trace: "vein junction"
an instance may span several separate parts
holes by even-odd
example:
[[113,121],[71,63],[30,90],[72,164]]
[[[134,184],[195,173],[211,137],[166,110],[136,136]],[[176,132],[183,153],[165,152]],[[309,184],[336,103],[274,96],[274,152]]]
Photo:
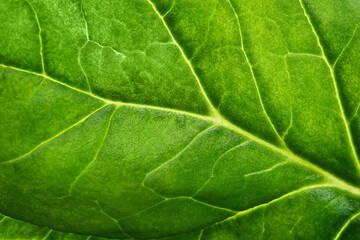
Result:
[[279,139],[283,146],[286,146],[286,144],[283,140],[283,139],[279,134],[277,130],[269,116],[265,108],[257,81],[253,70],[253,66],[251,64],[247,54],[244,47],[244,43],[242,33],[239,17],[232,4],[231,0],[227,0],[232,10],[235,15],[237,21],[238,29],[240,37],[241,43],[241,49],[245,57],[247,63],[249,67],[254,83],[257,93],[260,103],[262,109],[265,116],[272,128],[278,139]]
[[[307,10],[304,5],[303,0],[299,0],[299,3],[308,22],[311,28],[313,33],[316,38],[317,42],[322,54],[322,58],[328,67],[330,72],[331,78],[335,89],[336,97],[344,124],[349,142],[352,152],[357,169],[358,173],[360,173],[360,162],[354,145],[352,135],[349,126],[347,118],[346,118],[342,103],[339,92],[338,87],[336,80],[333,66],[331,66],[325,54],[325,52],[320,40],[319,34],[317,32],[312,22],[309,14]],[[351,41],[353,35],[350,40]],[[354,31],[353,36],[355,33]],[[347,47],[346,45],[345,48]]]
[[[202,87],[198,78],[193,70],[190,62],[185,56],[182,50],[171,34],[165,23],[163,18],[158,14],[177,45],[199,83],[203,94],[207,100],[212,110],[215,111],[211,116],[204,116],[184,111],[154,106],[132,103],[127,103],[118,101],[114,101],[100,97],[93,93],[81,90],[61,82],[46,75],[44,70],[43,57],[41,52],[43,68],[43,73],[41,74],[21,69],[0,64],[2,67],[24,72],[42,77],[45,79],[70,88],[75,91],[91,96],[104,102],[103,106],[73,125],[51,138],[43,142],[28,153],[15,159],[0,163],[1,164],[8,164],[20,160],[34,152],[38,148],[62,134],[85,120],[96,112],[105,107],[111,105],[116,105],[117,109],[112,114],[109,120],[107,128],[102,141],[97,152],[92,160],[75,179],[70,188],[69,197],[73,187],[77,181],[96,159],[103,145],[108,133],[112,118],[119,107],[145,108],[156,111],[163,111],[175,114],[185,115],[210,122],[215,126],[220,126],[232,130],[237,133],[246,137],[251,140],[289,157],[289,160],[296,162],[308,168],[318,172],[327,178],[330,184],[317,185],[304,187],[284,195],[267,203],[259,205],[253,208],[243,211],[236,212],[232,210],[220,208],[227,211],[233,212],[235,215],[222,221],[245,214],[256,209],[261,208],[284,198],[310,189],[322,187],[334,187],[348,191],[355,194],[360,195],[360,189],[349,184],[339,179],[335,176],[329,173],[306,160],[299,157],[287,150],[282,149],[263,140],[242,129],[225,119],[212,105]],[[318,37],[304,8],[301,1],[299,0],[306,16],[316,36],[322,52],[322,57],[329,67],[334,83],[337,97],[343,118],[346,126],[349,139],[352,146],[353,153],[359,168],[359,163],[353,143],[351,135],[338,92],[333,69],[326,58]],[[277,135],[283,141],[284,137],[280,137],[265,110],[251,65],[241,42],[246,59],[251,71],[257,90],[261,104],[265,114]],[[281,163],[267,169],[257,172],[247,174],[247,176],[258,174],[268,171],[287,163]],[[336,238],[337,239],[343,231],[354,218],[359,216],[359,212],[350,219],[341,230]],[[192,200],[215,208],[219,207],[204,203],[191,197],[176,197],[179,198],[188,198]],[[150,207],[154,207],[161,203],[170,199],[177,199],[163,197],[164,200]],[[39,24],[39,37],[41,43],[41,29]],[[191,141],[185,148],[181,150],[180,154],[193,142]],[[149,174],[170,161],[171,159],[149,173]],[[154,5],[149,1],[156,11]],[[241,35],[240,23],[239,30]],[[87,40],[89,41],[88,33]],[[203,132],[209,130],[205,129]],[[86,21],[84,16],[85,24]],[[87,32],[87,24],[86,29]]]
[[[151,110],[168,112],[174,114],[184,115],[196,118],[233,131],[251,140],[282,154],[283,155],[288,157],[289,161],[293,161],[298,163],[323,175],[330,183],[339,188],[346,190],[355,194],[360,195],[360,189],[340,179],[328,172],[306,160],[303,159],[297,156],[293,153],[287,150],[285,150],[265,141],[242,129],[230,122],[220,115],[214,116],[205,116],[184,111],[161,107],[140,104],[132,103],[127,103],[118,101],[114,101],[100,97],[96,95],[63,83],[44,74],[37,73],[6,65],[0,64],[0,67],[2,67],[35,75],[45,78],[45,79],[67,87],[73,90],[100,100],[104,102],[104,107],[110,105],[114,105],[118,107],[125,107],[149,109]],[[67,129],[40,144],[28,153],[15,159],[10,160],[0,163],[1,164],[11,163],[22,159],[26,156],[29,155],[42,145],[60,135],[72,127],[87,119],[91,114]]]

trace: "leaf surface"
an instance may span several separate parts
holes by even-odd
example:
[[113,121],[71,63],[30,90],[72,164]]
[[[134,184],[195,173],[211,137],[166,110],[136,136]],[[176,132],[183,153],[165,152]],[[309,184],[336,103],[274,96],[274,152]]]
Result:
[[1,238],[6,239],[203,239],[355,239],[358,235],[360,196],[360,125],[358,114],[360,103],[360,61],[358,55],[360,48],[360,3],[356,0],[338,1],[334,0],[252,1],[243,0],[201,1],[136,0],[132,1],[59,0],[53,1],[35,0],[5,1],[0,2],[2,28],[0,32],[0,186]]

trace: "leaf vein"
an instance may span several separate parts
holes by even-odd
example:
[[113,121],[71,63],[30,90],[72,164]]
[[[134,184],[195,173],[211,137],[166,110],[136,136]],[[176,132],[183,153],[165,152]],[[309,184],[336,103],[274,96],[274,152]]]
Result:
[[360,216],[360,212],[356,212],[358,213],[353,214],[344,224],[339,231],[335,237],[334,240],[338,240],[341,235],[350,224],[353,220]]
[[51,229],[50,229],[47,234],[46,234],[42,240],[46,240],[53,230]]
[[275,134],[284,147],[286,147],[286,143],[284,142],[282,138],[279,134],[276,128],[268,114],[265,108],[260,91],[253,69],[244,47],[244,43],[242,33],[239,17],[232,4],[231,0],[227,0],[236,18],[237,23],[240,37],[241,44],[241,48],[244,54],[247,64],[249,67],[256,90],[262,110],[264,114]]
[[9,69],[27,73],[45,78],[53,82],[71,89],[75,91],[89,96],[96,99],[100,100],[109,105],[109,104],[113,104],[119,106],[126,106],[136,108],[142,108],[155,110],[174,113],[176,114],[180,114],[200,119],[206,121],[213,121],[214,118],[212,117],[201,115],[194,113],[189,112],[176,109],[172,109],[164,107],[160,107],[151,105],[140,104],[136,103],[126,102],[117,101],[106,99],[92,93],[85,91],[64,83],[49,76],[42,74],[26,70],[11,66],[3,65],[5,64],[0,64],[0,67],[8,68]]
[[249,173],[243,176],[246,177],[247,177],[260,174],[264,173],[269,172],[279,167],[287,164],[289,162],[283,161],[285,162],[278,163],[275,165],[267,169],[256,172]]
[[105,99],[91,93],[81,90],[45,75],[11,66],[0,64],[0,66],[6,68],[39,76],[43,77],[49,80],[73,90],[87,95],[100,100],[104,102],[108,105],[113,104],[117,106],[123,106],[135,108],[139,108],[160,111],[176,114],[179,114],[199,119],[205,121],[213,123],[213,124],[233,131],[241,135],[246,137],[259,144],[275,151],[285,156],[289,157],[290,161],[296,162],[309,169],[311,169],[326,177],[331,182],[341,187],[345,190],[355,194],[360,195],[360,190],[358,187],[348,183],[340,179],[331,173],[304,159],[296,155],[289,150],[280,148],[240,128],[222,117],[213,117],[201,115],[185,111],[167,108],[148,105],[131,103],[127,103]]
[[73,189],[75,185],[81,177],[89,168],[96,160],[103,146],[108,134],[112,119],[116,112],[118,108],[118,106],[113,112],[109,118],[108,124],[104,134],[104,136],[95,154],[93,159],[91,160],[74,180],[70,185],[69,192],[69,194],[67,195],[71,196]]
[[216,126],[211,126],[199,132],[185,147],[181,149],[178,153],[168,160],[164,162],[160,165],[146,174],[144,178],[143,183],[145,186],[145,179],[151,174],[155,172],[165,165],[167,164],[178,157],[188,149],[192,144],[193,143],[202,135],[211,129],[215,127]]
[[358,28],[358,23],[355,27],[354,31],[353,31],[352,35],[342,50],[335,61],[332,67],[332,68],[336,68],[335,67],[338,61],[342,56],[345,51],[348,47],[354,38]]
[[98,108],[85,117],[78,121],[74,124],[58,133],[52,137],[42,142],[28,152],[20,156],[10,160],[0,162],[0,166],[2,164],[6,164],[13,163],[24,158],[25,157],[30,155],[42,146],[53,140],[62,135],[71,129],[75,127],[80,124],[86,120],[91,116],[100,110],[107,106],[108,105],[101,106],[103,107]]
[[0,224],[9,217],[5,216],[1,219],[0,220]]
[[322,54],[322,57],[326,64],[329,69],[334,87],[337,99],[341,114],[345,127],[350,146],[355,161],[355,165],[359,175],[360,173],[360,163],[354,144],[351,132],[349,128],[348,122],[346,118],[339,92],[337,83],[335,77],[334,71],[329,62],[325,54],[324,49],[321,43],[319,35],[316,31],[316,30],[305,7],[303,3],[303,0],[299,0],[300,5],[307,20],[316,38],[317,42]]
[[200,187],[192,196],[193,197],[195,197],[210,181],[214,176],[214,171],[216,166],[218,162],[222,157],[235,149],[239,148],[240,147],[245,145],[251,141],[245,141],[240,144],[236,145],[237,146],[232,147],[219,156],[215,161],[212,167],[211,174],[210,176]]
[[251,208],[242,211],[238,211],[237,214],[234,215],[227,218],[223,220],[213,224],[208,227],[210,227],[214,225],[220,224],[230,220],[234,219],[239,216],[248,214],[259,209],[265,208],[266,207],[274,203],[282,200],[292,196],[300,193],[307,190],[316,189],[314,188],[329,187],[338,188],[337,186],[330,184],[319,184],[317,185],[311,185],[304,187],[298,189],[287,193],[266,203],[260,204]]
[[182,56],[189,67],[197,82],[203,96],[207,102],[209,107],[211,111],[211,114],[215,116],[221,116],[220,114],[211,102],[204,89],[199,78],[196,73],[190,61],[186,56],[182,48],[178,42],[177,42],[167,24],[164,19],[158,11],[155,6],[151,0],[146,0],[151,6],[158,17],[159,17],[170,36],[179,50]]
[[38,34],[40,49],[40,54],[42,70],[42,73],[45,74],[44,56],[43,55],[43,43],[41,33],[42,35],[42,30],[39,19],[37,13],[33,7],[29,0],[24,0],[27,2],[34,14],[35,18],[38,28],[39,33]]

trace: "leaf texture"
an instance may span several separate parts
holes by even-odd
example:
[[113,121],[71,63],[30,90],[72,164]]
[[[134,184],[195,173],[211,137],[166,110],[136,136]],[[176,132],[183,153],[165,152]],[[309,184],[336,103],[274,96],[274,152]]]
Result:
[[360,124],[358,116],[360,101],[360,28],[360,2],[356,0],[273,0],[269,1],[223,0],[196,1],[192,0],[105,0],[53,0],[3,0],[0,6],[0,152],[0,239],[169,239],[359,239],[360,210]]

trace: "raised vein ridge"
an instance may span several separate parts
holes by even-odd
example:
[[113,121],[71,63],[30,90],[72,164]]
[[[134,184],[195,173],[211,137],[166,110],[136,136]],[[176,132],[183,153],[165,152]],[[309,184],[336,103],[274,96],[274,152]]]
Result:
[[146,0],[151,6],[155,12],[162,22],[164,26],[168,32],[175,44],[178,48],[182,56],[188,65],[197,82],[203,96],[207,102],[211,112],[211,115],[218,116],[222,115],[216,110],[216,109],[211,102],[204,89],[201,83],[199,78],[195,72],[193,68],[192,64],[188,58],[186,56],[182,48],[176,40],[173,35],[166,23],[164,19],[158,11],[155,6],[150,0]]
[[239,33],[241,42],[241,50],[243,51],[245,58],[250,70],[252,76],[259,100],[262,109],[264,114],[275,134],[284,147],[286,144],[283,139],[279,134],[271,119],[268,114],[266,110],[261,96],[260,91],[252,66],[245,50],[244,45],[243,37],[239,17],[232,4],[231,0],[227,0],[236,18]]
[[357,212],[348,219],[339,231],[334,239],[334,240],[338,240],[339,239],[341,235],[350,224],[350,223],[358,217],[360,216],[360,212]]
[[357,169],[358,175],[360,175],[360,164],[359,160],[353,141],[351,131],[350,132],[348,121],[345,115],[337,84],[333,68],[330,64],[325,54],[324,49],[321,43],[319,35],[316,30],[313,23],[312,22],[310,16],[305,7],[303,3],[303,0],[299,0],[300,5],[309,24],[316,38],[319,47],[321,51],[322,57],[326,64],[329,69],[333,83],[335,91],[338,104],[340,109],[341,115],[342,118],[345,126],[347,135],[352,152],[355,161],[355,165]]
[[103,137],[98,149],[97,150],[93,158],[85,167],[74,180],[70,185],[69,191],[69,195],[71,195],[73,188],[78,181],[90,167],[97,159],[100,152],[103,147],[109,131],[113,116],[114,116],[118,108],[118,105],[113,111],[110,117],[109,118],[107,126]]
[[355,194],[360,195],[360,188],[357,187],[337,177],[331,173],[314,164],[309,161],[302,158],[298,156],[289,150],[280,148],[240,128],[227,120],[221,116],[206,116],[184,111],[167,108],[133,103],[126,103],[118,101],[112,101],[101,97],[96,95],[66,84],[43,74],[33,72],[14,67],[3,65],[5,64],[0,64],[0,67],[8,68],[14,70],[24,72],[35,75],[43,77],[58,84],[65,86],[73,90],[87,95],[100,100],[105,103],[104,107],[112,104],[120,107],[124,106],[125,107],[140,108],[168,112],[170,113],[184,115],[195,118],[205,121],[211,122],[215,125],[229,129],[239,134],[244,136],[253,141],[259,144],[267,147],[283,155],[288,157],[290,161],[296,162],[302,165],[319,173],[328,179],[330,183],[336,185],[341,188],[347,191]]
[[35,19],[37,24],[39,33],[38,34],[40,49],[40,53],[42,69],[42,73],[45,74],[45,67],[44,62],[43,49],[42,34],[42,30],[41,28],[39,19],[37,13],[30,2],[28,1],[30,0],[25,0],[30,7],[34,14]]

